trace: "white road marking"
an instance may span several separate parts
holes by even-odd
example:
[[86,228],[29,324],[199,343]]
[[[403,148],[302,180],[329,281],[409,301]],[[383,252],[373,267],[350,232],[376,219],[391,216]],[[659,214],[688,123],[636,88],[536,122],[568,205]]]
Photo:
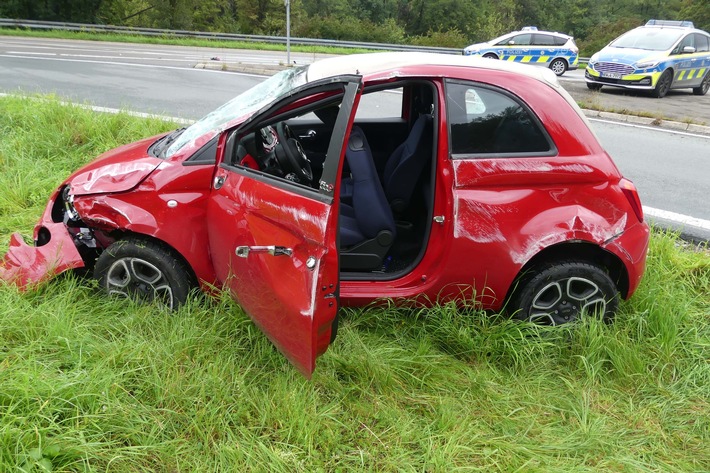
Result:
[[710,136],[701,134],[686,132],[680,130],[666,129],[659,127],[635,124],[626,122],[620,121],[609,120],[591,117],[586,118],[591,121],[615,125],[619,125],[629,127],[649,130],[653,131],[686,136],[710,139]]
[[172,70],[189,71],[204,72],[226,74],[234,74],[252,77],[263,77],[263,75],[248,73],[225,71],[209,69],[201,69],[173,66],[133,63],[114,61],[100,61],[84,60],[49,57],[44,56],[40,58],[37,57],[1,54],[0,57],[4,57],[26,59],[31,59],[35,60],[40,59],[46,61],[77,62],[83,63],[111,65],[128,66],[167,69]]
[[710,221],[665,210],[657,209],[651,207],[643,206],[644,214],[651,217],[670,221],[684,228],[693,227],[710,232]]

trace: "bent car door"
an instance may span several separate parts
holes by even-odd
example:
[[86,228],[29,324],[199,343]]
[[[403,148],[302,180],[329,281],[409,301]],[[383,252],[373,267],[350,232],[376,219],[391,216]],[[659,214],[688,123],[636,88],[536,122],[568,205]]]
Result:
[[[335,334],[339,283],[338,248],[338,188],[344,150],[343,145],[352,124],[355,109],[361,93],[361,78],[356,75],[322,80],[293,91],[288,98],[276,103],[236,129],[222,134],[223,158],[216,171],[208,208],[208,225],[210,252],[217,276],[245,311],[286,357],[308,378],[314,369],[316,357],[324,352]],[[320,106],[339,106],[321,176],[316,182],[300,182],[271,153],[284,144],[286,120],[310,113]],[[244,153],[255,154],[256,165],[244,166]],[[271,135],[267,145],[253,143]],[[320,174],[320,169],[314,169],[312,175]]]

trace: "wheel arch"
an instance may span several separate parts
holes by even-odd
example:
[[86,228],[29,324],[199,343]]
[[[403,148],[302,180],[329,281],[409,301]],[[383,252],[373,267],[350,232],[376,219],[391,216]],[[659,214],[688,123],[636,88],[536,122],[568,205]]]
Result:
[[629,286],[629,277],[626,267],[620,258],[614,254],[590,242],[576,240],[562,242],[545,248],[538,252],[520,269],[506,295],[506,301],[510,300],[522,280],[535,269],[551,264],[557,261],[573,260],[585,262],[605,268],[612,280],[616,285],[623,299],[628,298]]
[[549,64],[552,64],[554,61],[559,59],[560,60],[564,61],[565,64],[567,69],[569,69],[570,65],[569,59],[567,57],[561,56],[555,56],[550,60]]
[[672,88],[676,81],[675,78],[675,70],[673,66],[674,65],[670,65],[662,71],[661,72],[658,76],[657,81],[653,84],[655,88],[655,86],[663,75],[667,72],[669,72],[671,76],[671,81],[670,88]]

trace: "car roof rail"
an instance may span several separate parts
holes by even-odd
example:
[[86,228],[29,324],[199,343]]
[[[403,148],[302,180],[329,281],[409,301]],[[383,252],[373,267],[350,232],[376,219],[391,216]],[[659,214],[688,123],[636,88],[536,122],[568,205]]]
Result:
[[663,20],[649,19],[645,26],[677,26],[690,28],[694,28],[694,25],[692,21]]

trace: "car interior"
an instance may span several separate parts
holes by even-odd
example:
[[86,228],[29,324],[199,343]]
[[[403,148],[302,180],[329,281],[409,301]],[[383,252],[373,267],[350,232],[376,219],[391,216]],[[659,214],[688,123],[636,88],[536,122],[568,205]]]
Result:
[[[412,269],[424,254],[432,216],[435,143],[434,113],[437,108],[434,85],[428,82],[414,81],[364,90],[347,143],[340,195],[340,262],[342,277],[348,279],[394,278]],[[235,132],[228,139],[225,151],[231,164],[252,169],[299,185],[318,188],[340,103],[325,100],[284,119],[266,124],[244,134]]]

